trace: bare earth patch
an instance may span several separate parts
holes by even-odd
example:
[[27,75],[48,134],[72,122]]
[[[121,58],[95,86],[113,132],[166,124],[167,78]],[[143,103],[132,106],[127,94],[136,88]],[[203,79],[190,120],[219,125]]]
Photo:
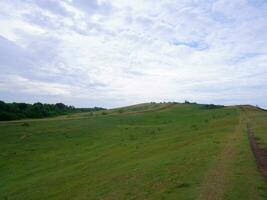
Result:
[[252,130],[249,126],[248,129],[248,135],[251,148],[252,151],[256,159],[257,163],[257,165],[262,174],[265,178],[267,181],[267,151],[264,149],[260,148],[259,144],[257,143],[256,139],[253,134]]

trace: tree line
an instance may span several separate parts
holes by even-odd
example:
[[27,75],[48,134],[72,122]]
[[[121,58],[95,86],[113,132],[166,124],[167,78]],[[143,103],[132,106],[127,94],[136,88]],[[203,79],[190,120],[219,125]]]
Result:
[[29,118],[39,118],[55,116],[60,115],[77,112],[89,112],[101,110],[105,109],[100,107],[86,108],[76,108],[73,106],[69,106],[62,103],[50,104],[45,104],[38,102],[33,104],[23,103],[5,103],[4,101],[0,101],[0,121],[15,120]]

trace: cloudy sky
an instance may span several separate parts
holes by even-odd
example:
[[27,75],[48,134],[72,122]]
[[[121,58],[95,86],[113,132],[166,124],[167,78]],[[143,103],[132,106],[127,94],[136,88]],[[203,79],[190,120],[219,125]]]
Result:
[[185,99],[202,103],[235,104],[252,104],[267,107],[267,0],[106,0],[0,0],[0,99],[9,102],[35,102],[39,101],[51,103],[62,102],[80,107],[100,106],[109,107],[121,106],[143,102],[158,101],[184,101]]

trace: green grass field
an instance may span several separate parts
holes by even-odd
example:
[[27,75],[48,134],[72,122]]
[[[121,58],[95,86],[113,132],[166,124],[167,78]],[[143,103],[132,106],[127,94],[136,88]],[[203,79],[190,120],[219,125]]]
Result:
[[250,148],[247,135],[247,123],[251,124],[256,136],[263,146],[267,147],[267,113],[256,108],[248,106],[238,107],[227,107],[215,109],[208,109],[198,104],[142,104],[134,106],[91,113],[84,113],[45,119],[33,120],[26,120],[0,123],[0,199],[15,199],[19,200],[44,199],[88,199],[92,200],[103,199],[119,200],[124,199],[171,199],[188,200],[192,199],[215,200],[223,199],[240,200],[250,199],[254,200],[267,199],[267,184],[257,168],[256,162]]

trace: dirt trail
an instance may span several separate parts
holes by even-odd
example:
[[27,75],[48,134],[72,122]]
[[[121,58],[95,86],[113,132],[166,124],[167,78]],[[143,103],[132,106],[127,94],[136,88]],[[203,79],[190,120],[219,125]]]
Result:
[[[228,191],[227,185],[231,185],[231,182],[236,175],[233,170],[235,166],[235,161],[239,158],[240,152],[240,147],[243,143],[246,135],[246,131],[247,129],[249,143],[250,143],[251,149],[256,159],[258,167],[262,174],[267,181],[267,150],[262,149],[254,136],[251,128],[247,126],[251,121],[247,112],[245,108],[240,106],[241,107],[237,107],[239,114],[239,122],[234,132],[227,137],[226,143],[221,153],[217,156],[216,161],[214,165],[207,174],[202,183],[200,190],[200,194],[198,199],[203,200],[223,200]],[[253,196],[248,196],[248,199],[263,199],[258,196],[257,187],[256,185],[251,185],[251,191],[253,191],[249,193]],[[249,178],[251,176],[256,176],[250,171],[245,171],[241,172]],[[251,180],[247,179],[248,183]],[[250,183],[255,184],[253,181]],[[249,148],[249,144],[246,146]],[[251,154],[251,160],[253,157]]]
[[243,124],[243,119],[241,115],[239,115],[239,121],[234,132],[228,136],[226,145],[224,147],[222,151],[218,156],[216,159],[216,162],[214,166],[210,170],[207,174],[200,188],[200,194],[198,198],[200,200],[219,200],[224,199],[224,196],[226,188],[225,187],[228,183],[232,175],[232,171],[231,169],[237,153],[238,151],[237,147],[242,140],[242,138],[241,140],[243,134],[242,130],[244,123]]
[[[253,133],[251,126],[252,119],[250,117],[248,111],[244,108],[246,107],[241,107],[241,108],[245,114],[247,121],[247,129],[248,137],[252,153],[253,153],[256,160],[257,166],[260,171],[265,179],[266,181],[267,179],[267,150],[260,147],[260,145],[257,141],[257,140]],[[265,110],[260,108],[256,108],[259,109],[261,111],[267,111]]]
[[257,163],[257,165],[262,174],[265,178],[267,181],[267,151],[264,149],[260,148],[259,144],[257,143],[256,139],[253,134],[252,130],[249,126],[248,129],[248,135],[251,148],[252,151],[256,159]]

